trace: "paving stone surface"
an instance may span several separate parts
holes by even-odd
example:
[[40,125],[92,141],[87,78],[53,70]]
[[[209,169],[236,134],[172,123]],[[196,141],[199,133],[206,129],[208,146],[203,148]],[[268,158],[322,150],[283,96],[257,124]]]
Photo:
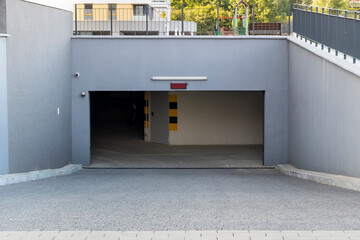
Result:
[[[262,230],[317,231],[360,230],[360,192],[343,189],[283,175],[276,170],[194,169],[128,169],[126,170],[82,170],[72,175],[52,178],[0,187],[0,231],[54,231],[156,231],[225,230],[229,229],[244,230]],[[244,232],[224,233],[216,237],[226,240],[232,233],[234,238],[249,238]],[[278,238],[277,232],[269,232],[272,238]],[[263,233],[255,233],[257,238],[265,237]],[[306,232],[296,237],[307,238]],[[210,233],[206,237],[213,240],[214,235]],[[187,232],[195,235],[190,237],[198,238],[197,233]],[[76,236],[64,235],[64,239]],[[173,238],[177,237],[176,232],[172,232]],[[353,238],[360,236],[356,231]],[[294,236],[290,232],[287,238]],[[321,235],[316,235],[316,237],[328,237]],[[159,235],[159,239],[165,238]]]
[[131,232],[97,231],[88,231],[70,232],[54,231],[50,232],[36,231],[32,231],[28,232],[0,232],[0,239],[7,240],[141,240],[145,239],[150,240],[321,240],[325,239],[334,240],[358,240],[360,235],[360,231],[338,231],[334,232],[330,231],[267,231],[175,231],[135,231]]

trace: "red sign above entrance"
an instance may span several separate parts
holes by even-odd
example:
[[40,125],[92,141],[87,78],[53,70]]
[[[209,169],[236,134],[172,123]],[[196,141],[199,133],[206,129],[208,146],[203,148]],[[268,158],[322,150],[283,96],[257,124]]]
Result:
[[171,83],[171,89],[187,89],[187,83]]

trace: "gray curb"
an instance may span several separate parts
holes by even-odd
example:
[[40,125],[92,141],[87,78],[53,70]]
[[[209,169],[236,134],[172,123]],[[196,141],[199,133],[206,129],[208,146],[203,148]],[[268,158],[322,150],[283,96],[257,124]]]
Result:
[[0,175],[0,186],[1,186],[18,183],[31,181],[43,179],[53,177],[72,174],[82,169],[82,165],[81,165],[70,164],[62,168],[56,169],[52,169],[36,171],[24,173],[9,174],[5,175]]
[[360,178],[357,178],[340,175],[331,174],[319,172],[310,171],[296,168],[290,164],[282,164],[277,166],[280,172],[281,172],[286,175],[291,176],[292,176],[316,182],[333,186],[339,187],[356,191],[360,191]]

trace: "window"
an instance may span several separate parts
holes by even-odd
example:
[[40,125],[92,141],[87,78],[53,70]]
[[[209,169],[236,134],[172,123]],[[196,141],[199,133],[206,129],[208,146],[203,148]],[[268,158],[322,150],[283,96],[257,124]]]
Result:
[[146,11],[146,5],[135,5],[134,8],[134,16],[140,16],[145,15]]
[[84,19],[87,20],[93,20],[93,5],[91,4],[85,4],[85,10]]
[[115,20],[117,19],[117,15],[116,10],[117,12],[116,7],[118,5],[114,4],[110,4],[108,5],[109,9],[109,20]]

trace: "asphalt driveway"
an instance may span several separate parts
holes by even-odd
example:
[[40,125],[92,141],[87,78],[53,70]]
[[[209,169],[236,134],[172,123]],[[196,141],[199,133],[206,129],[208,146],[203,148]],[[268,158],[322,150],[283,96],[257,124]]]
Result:
[[0,230],[99,230],[212,230],[360,230],[360,193],[316,183],[283,175],[276,170],[192,169],[155,169],[115,170],[83,170],[75,174],[71,175],[0,187]]

